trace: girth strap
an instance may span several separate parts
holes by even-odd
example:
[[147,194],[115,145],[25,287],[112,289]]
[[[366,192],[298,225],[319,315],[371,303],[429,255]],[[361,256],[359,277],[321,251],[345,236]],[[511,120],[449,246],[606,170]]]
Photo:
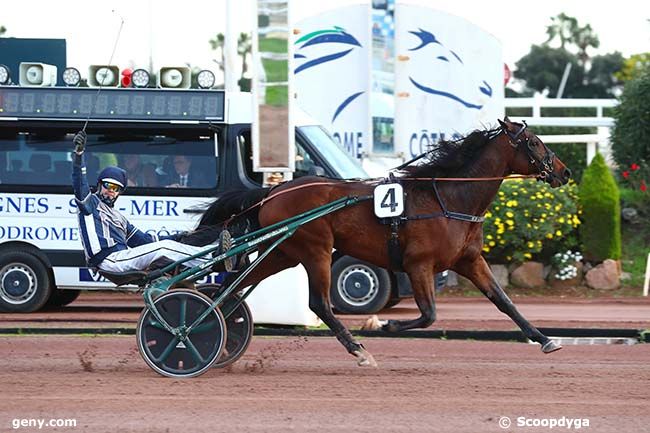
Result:
[[472,215],[458,212],[450,211],[447,208],[439,193],[435,179],[432,182],[433,191],[442,209],[442,212],[436,212],[425,214],[421,214],[410,216],[403,216],[399,218],[401,222],[422,220],[425,219],[430,219],[443,217],[467,222],[476,223],[484,222],[485,217]]
[[[442,209],[442,216],[447,218],[459,220],[469,222],[482,222],[486,219],[482,216],[478,216],[461,213],[448,210],[445,205],[439,193],[435,180],[432,181],[432,186],[437,199]],[[429,214],[431,218],[439,217],[440,212],[432,214]]]

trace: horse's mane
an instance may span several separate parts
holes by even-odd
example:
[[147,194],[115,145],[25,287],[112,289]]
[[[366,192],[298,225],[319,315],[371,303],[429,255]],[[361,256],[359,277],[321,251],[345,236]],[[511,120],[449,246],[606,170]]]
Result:
[[478,158],[485,146],[501,132],[501,128],[495,128],[487,130],[476,130],[465,136],[455,140],[442,140],[435,146],[428,150],[423,163],[416,165],[408,166],[401,170],[404,176],[413,177],[444,177],[456,175],[460,172],[462,168],[472,164]]

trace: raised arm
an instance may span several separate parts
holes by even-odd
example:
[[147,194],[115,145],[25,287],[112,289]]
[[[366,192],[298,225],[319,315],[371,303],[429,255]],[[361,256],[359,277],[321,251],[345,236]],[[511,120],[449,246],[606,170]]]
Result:
[[86,175],[86,169],[84,153],[86,140],[86,133],[83,131],[79,131],[72,140],[75,146],[73,158],[72,181],[73,188],[76,199],[81,202],[90,194],[90,189]]

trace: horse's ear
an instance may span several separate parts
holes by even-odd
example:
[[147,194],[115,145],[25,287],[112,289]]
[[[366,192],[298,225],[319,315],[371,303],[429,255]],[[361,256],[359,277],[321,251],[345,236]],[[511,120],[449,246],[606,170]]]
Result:
[[506,116],[503,121],[499,119],[498,120],[499,123],[502,129],[507,130],[508,130],[508,124],[505,122],[509,122],[509,120],[507,116]]

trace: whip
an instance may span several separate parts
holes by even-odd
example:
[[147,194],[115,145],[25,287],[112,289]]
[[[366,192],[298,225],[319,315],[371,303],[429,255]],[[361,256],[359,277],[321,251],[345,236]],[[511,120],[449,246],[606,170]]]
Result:
[[[103,87],[105,81],[108,74],[104,73],[102,78],[99,82],[99,86],[96,94],[95,95],[95,99],[90,111],[85,121],[82,131],[85,132],[90,119],[96,107],[99,95]],[[121,33],[124,24],[124,20],[122,16],[114,9],[111,12],[118,16],[120,20],[120,24],[115,40],[112,52],[109,59],[107,65],[111,65],[114,57]]]

